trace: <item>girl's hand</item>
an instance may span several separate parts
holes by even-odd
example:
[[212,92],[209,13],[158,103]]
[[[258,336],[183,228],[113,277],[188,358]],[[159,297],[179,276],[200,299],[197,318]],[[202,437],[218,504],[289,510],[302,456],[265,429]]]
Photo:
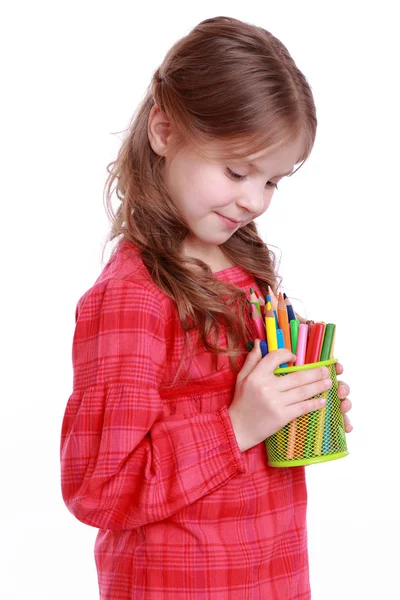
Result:
[[[338,380],[338,396],[341,401],[341,410],[343,414],[344,418],[345,430],[347,433],[351,432],[353,428],[350,421],[348,417],[345,413],[349,412],[352,408],[352,404],[349,398],[347,397],[350,392],[350,387],[344,382]],[[340,376],[343,372],[343,366],[339,363],[335,363],[336,374]]]
[[243,366],[237,376],[234,397],[228,411],[239,447],[242,452],[260,443],[297,417],[321,408],[321,398],[311,399],[316,395],[328,390],[332,385],[327,367],[323,367],[290,373],[281,378],[273,373],[282,363],[293,361],[294,356],[290,350],[286,349],[275,350],[263,358],[260,349],[260,339],[256,339],[253,350],[249,353]]

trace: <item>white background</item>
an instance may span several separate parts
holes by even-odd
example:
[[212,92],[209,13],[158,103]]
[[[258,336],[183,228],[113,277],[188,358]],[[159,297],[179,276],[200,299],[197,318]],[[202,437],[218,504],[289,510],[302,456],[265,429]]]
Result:
[[71,350],[76,302],[102,271],[101,252],[109,228],[102,197],[107,165],[117,154],[123,131],[169,47],[204,18],[226,14],[267,28],[285,44],[312,87],[319,121],[316,143],[309,161],[292,177],[282,182],[267,213],[259,221],[261,235],[280,250],[284,290],[295,299],[295,308],[306,317],[337,324],[336,353],[345,369],[342,379],[351,386],[353,432],[347,436],[350,456],[331,463],[307,467],[310,566],[313,600],[399,598],[397,571],[399,526],[398,423],[399,417],[397,284],[399,252],[397,211],[399,203],[398,167],[399,149],[399,41],[394,2],[229,2],[221,1],[144,3],[87,1],[51,2],[10,2],[1,22],[2,95],[1,102],[2,233],[1,238],[2,305],[1,344],[2,389],[0,429],[1,482],[1,560],[0,597],[6,600],[97,600],[98,594],[93,548],[96,530],[77,521],[67,510],[60,495],[59,442],[62,417],[72,388]]

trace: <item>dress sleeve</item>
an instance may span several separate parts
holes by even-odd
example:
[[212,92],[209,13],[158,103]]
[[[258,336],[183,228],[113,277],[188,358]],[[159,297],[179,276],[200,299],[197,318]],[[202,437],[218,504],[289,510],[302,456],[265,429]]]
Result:
[[65,411],[61,435],[61,483],[63,498],[68,508],[80,521],[95,527],[107,529],[127,529],[164,519],[220,487],[236,475],[246,471],[226,406],[214,413],[199,414],[188,418],[165,419],[158,389],[162,379],[166,360],[165,323],[162,307],[155,299],[151,289],[131,281],[112,279],[95,286],[84,295],[77,309],[72,352],[74,386]]

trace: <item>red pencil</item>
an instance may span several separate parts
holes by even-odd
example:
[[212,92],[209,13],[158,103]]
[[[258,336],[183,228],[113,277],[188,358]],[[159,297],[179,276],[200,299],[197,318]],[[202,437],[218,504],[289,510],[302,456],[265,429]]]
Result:
[[310,336],[308,341],[305,362],[307,364],[318,362],[321,350],[325,327],[325,323],[314,323],[311,327]]

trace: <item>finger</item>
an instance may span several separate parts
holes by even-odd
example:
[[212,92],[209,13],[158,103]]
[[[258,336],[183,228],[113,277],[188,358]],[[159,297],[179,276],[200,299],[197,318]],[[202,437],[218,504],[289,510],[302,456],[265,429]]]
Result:
[[336,373],[337,375],[341,375],[343,372],[343,367],[341,363],[335,363],[335,367]]
[[313,383],[322,379],[326,379],[330,381],[329,376],[329,369],[326,367],[318,367],[316,368],[308,369],[301,371],[291,373],[284,376],[280,378],[279,387],[280,391],[286,391],[297,388],[297,387],[308,384]]
[[[321,380],[302,386],[292,389],[284,393],[283,401],[286,405],[290,405],[302,402],[312,399],[315,396],[323,393],[326,400],[327,392],[332,386],[332,380],[321,379]],[[322,405],[320,402],[320,397],[317,400],[318,407]]]
[[346,433],[350,433],[353,429],[353,427],[347,415],[344,415],[344,424]]
[[[267,354],[258,368],[261,370],[262,369],[264,374],[273,373],[280,365],[285,363],[294,362],[296,359],[295,355],[288,349],[282,348],[273,351]],[[279,378],[283,379],[287,376]]]
[[260,361],[262,359],[262,355],[260,347],[260,339],[256,338],[254,341],[254,345],[253,349],[249,352],[243,365],[240,371],[237,376],[237,382],[239,382],[249,375]]
[[326,401],[326,398],[310,398],[304,401],[293,404],[288,406],[287,411],[287,416],[290,421],[301,416],[310,412],[315,411],[321,409],[323,405],[321,401],[324,400]]
[[343,414],[344,414],[350,411],[352,407],[352,403],[350,399],[348,398],[343,399],[340,404],[340,409]]
[[337,389],[338,396],[340,399],[344,399],[350,392],[350,388],[345,382],[341,381],[339,381],[338,384],[338,391]]

